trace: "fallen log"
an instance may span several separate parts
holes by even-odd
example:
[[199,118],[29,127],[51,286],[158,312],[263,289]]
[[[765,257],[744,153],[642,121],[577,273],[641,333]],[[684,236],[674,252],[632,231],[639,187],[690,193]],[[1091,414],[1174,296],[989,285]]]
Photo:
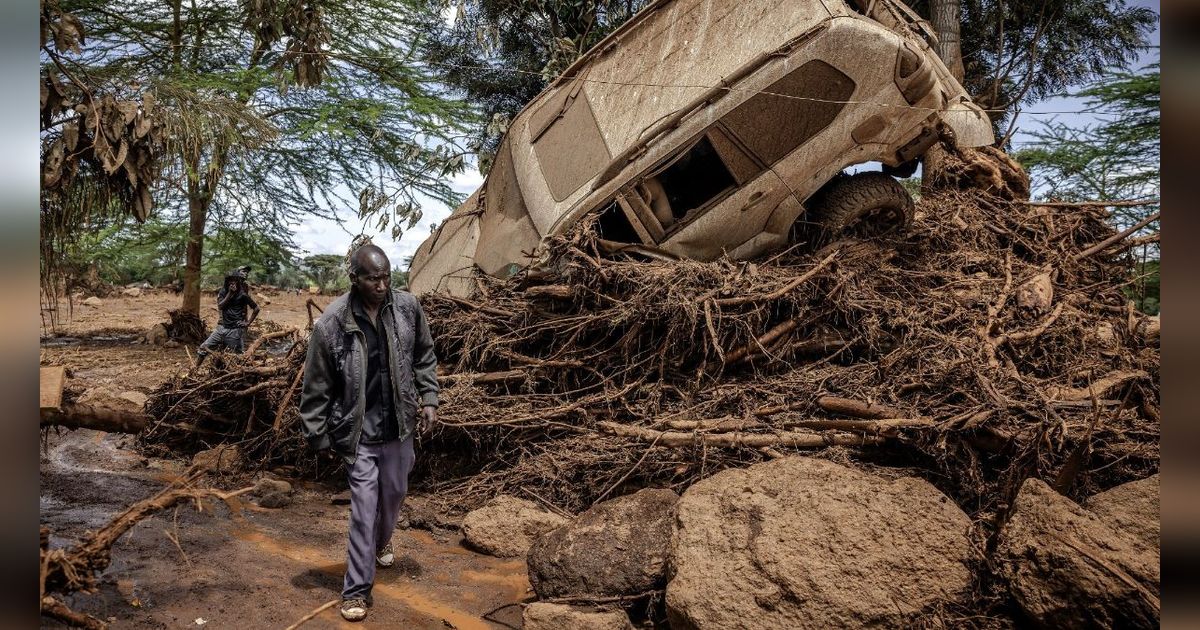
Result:
[[1051,400],[1064,401],[1073,401],[1090,400],[1094,398],[1104,398],[1113,390],[1135,380],[1148,378],[1148,374],[1143,371],[1114,371],[1101,378],[1094,381],[1088,386],[1080,388],[1062,387],[1052,387],[1049,391]]
[[484,373],[462,373],[450,374],[438,376],[439,383],[456,383],[463,382],[471,384],[480,384],[499,383],[519,380],[523,380],[529,372],[519,369],[517,370],[512,370]]
[[1106,239],[1087,249],[1073,256],[1072,260],[1081,260],[1102,251],[1160,218],[1160,211],[1155,213],[1143,219],[1127,229]]
[[252,355],[267,341],[297,334],[300,331],[296,328],[290,328],[284,330],[276,331],[264,334],[255,339],[247,349],[245,355]]
[[101,529],[89,533],[77,544],[64,548],[50,549],[48,545],[50,531],[41,527],[39,588],[40,598],[40,609],[43,614],[86,628],[104,628],[105,624],[100,620],[73,611],[48,593],[69,594],[76,591],[93,592],[97,587],[97,576],[107,568],[111,561],[111,548],[116,541],[143,519],[188,500],[208,498],[228,500],[253,488],[245,488],[231,492],[192,486],[203,476],[204,471],[194,466],[180,478],[155,495],[131,505]]
[[150,417],[143,412],[82,404],[65,403],[58,409],[42,410],[40,426],[60,426],[72,429],[90,429],[108,432],[136,434],[142,431],[150,421]]
[[818,407],[827,412],[867,419],[901,418],[906,414],[897,409],[884,405],[835,396],[820,396],[815,401]]
[[631,438],[667,447],[680,447],[701,444],[718,447],[741,447],[757,449],[780,446],[798,448],[820,448],[830,446],[857,446],[878,445],[885,442],[886,438],[880,436],[786,432],[767,434],[730,433],[708,434],[662,431],[605,421],[597,425],[603,432],[622,437]]

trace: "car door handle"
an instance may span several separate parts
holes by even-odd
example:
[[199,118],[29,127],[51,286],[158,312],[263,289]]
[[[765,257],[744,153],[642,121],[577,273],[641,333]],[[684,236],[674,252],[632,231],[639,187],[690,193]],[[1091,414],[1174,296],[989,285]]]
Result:
[[765,192],[761,191],[757,191],[750,195],[750,197],[740,210],[744,211],[749,210],[760,202],[765,198]]

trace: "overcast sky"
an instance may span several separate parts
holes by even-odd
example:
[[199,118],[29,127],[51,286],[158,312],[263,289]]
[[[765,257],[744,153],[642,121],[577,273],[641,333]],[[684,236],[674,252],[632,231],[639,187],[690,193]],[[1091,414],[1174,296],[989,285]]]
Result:
[[[363,231],[372,237],[373,241],[387,252],[395,267],[402,268],[404,258],[413,254],[422,241],[430,234],[430,224],[438,224],[448,216],[452,209],[439,202],[426,199],[422,206],[423,216],[419,225],[408,231],[396,242],[390,238],[390,228],[382,232],[374,229],[372,221],[365,222],[357,217],[357,208],[348,207],[335,209],[342,221],[341,225],[331,220],[311,217],[294,228],[295,240],[304,251],[301,255],[320,253],[345,254],[353,237]],[[1068,97],[1056,97],[1025,107],[1026,112],[1063,111],[1077,111],[1084,108],[1082,99]],[[473,163],[469,163],[465,171],[452,178],[452,188],[466,196],[482,184],[483,179]],[[1030,139],[1026,132],[1037,128],[1041,122],[1052,117],[1026,114],[1021,116],[1013,141],[1019,146]],[[1154,48],[1143,53],[1135,67],[1141,67],[1159,60],[1159,30],[1157,25],[1149,39]],[[1053,116],[1061,121],[1076,124],[1098,121],[1098,117],[1087,114],[1061,114]],[[1147,7],[1160,14],[1160,2],[1156,0],[1135,0],[1129,4]],[[358,198],[356,192],[348,198]]]

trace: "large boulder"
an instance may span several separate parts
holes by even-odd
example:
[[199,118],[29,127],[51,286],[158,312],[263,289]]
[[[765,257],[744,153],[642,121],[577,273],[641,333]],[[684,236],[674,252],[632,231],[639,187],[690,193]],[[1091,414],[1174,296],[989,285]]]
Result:
[[1160,548],[1160,488],[1159,475],[1155,474],[1151,477],[1117,486],[1107,491],[1094,495],[1087,500],[1086,507],[1112,527],[1132,535],[1142,546],[1144,551],[1157,553]]
[[532,502],[506,495],[502,495],[495,498],[479,509],[470,512],[463,518],[462,531],[467,544],[473,548],[487,554],[503,558],[525,556],[536,538],[567,523],[568,519],[544,510]]
[[673,491],[662,489],[644,489],[633,494],[597,504],[578,516],[576,520],[537,539],[528,553],[529,580],[540,598],[571,597],[597,598],[639,594],[663,587],[671,533],[671,513],[679,497]]
[[1011,516],[1000,533],[995,554],[997,572],[1006,581],[1016,602],[1037,625],[1048,627],[1142,628],[1159,627],[1160,572],[1157,548],[1149,553],[1135,535],[1115,528],[1052,489],[1041,480],[1029,479],[1023,485],[1014,503]]
[[882,627],[903,627],[912,624],[923,611],[962,597],[971,583],[969,534],[972,522],[955,504],[924,480],[909,477],[891,480],[818,459],[791,456],[741,469],[729,469],[691,486],[678,503],[666,599],[672,629]]
[[537,602],[526,607],[523,614],[523,630],[634,630],[624,610],[599,611],[588,608],[541,602]]

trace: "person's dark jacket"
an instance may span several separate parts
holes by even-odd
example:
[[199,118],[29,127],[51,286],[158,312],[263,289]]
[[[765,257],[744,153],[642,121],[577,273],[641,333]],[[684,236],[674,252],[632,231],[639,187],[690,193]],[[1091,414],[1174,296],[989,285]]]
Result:
[[[365,374],[367,362],[365,335],[354,320],[348,292],[330,304],[314,325],[309,341],[299,410],[305,434],[311,447],[318,450],[331,449],[348,463],[355,461],[365,408]],[[380,317],[388,339],[390,373],[393,378],[393,399],[400,430],[399,439],[407,439],[415,430],[416,418],[421,406],[438,406],[438,389],[436,373],[436,358],[427,321],[417,299],[409,292],[393,290],[392,299],[381,308]]]

